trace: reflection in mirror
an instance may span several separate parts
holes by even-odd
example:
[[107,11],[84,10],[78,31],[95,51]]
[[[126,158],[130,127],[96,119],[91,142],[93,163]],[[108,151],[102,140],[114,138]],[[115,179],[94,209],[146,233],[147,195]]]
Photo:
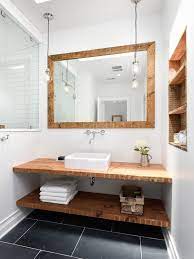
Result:
[[54,121],[59,123],[64,122],[114,122],[137,121],[146,121],[146,107],[147,85],[147,51],[140,51],[137,53],[140,66],[140,70],[137,76],[138,87],[134,89],[132,83],[133,80],[132,67],[134,52],[129,52],[127,53],[76,59],[57,61],[54,62]]
[[1,33],[0,48],[0,129],[35,129],[39,127],[39,89],[38,85],[39,61],[39,46],[37,42],[5,14],[0,16],[0,29]]

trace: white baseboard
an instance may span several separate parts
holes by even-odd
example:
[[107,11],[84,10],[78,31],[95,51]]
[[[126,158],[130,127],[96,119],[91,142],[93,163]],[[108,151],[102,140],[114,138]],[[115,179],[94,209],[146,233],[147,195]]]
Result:
[[170,258],[171,259],[181,259],[176,248],[176,246],[173,238],[169,230],[167,229],[163,229],[163,233],[167,247]]
[[5,235],[21,221],[32,211],[30,210],[16,210],[15,212],[10,215],[2,221],[0,223],[0,238],[1,238]]

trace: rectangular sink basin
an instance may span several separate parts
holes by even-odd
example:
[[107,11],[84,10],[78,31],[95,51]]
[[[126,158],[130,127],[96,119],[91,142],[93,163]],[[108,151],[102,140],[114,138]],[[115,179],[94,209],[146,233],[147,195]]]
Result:
[[111,161],[111,154],[107,153],[74,153],[65,157],[65,166],[66,168],[77,169],[96,170],[105,171],[109,169]]

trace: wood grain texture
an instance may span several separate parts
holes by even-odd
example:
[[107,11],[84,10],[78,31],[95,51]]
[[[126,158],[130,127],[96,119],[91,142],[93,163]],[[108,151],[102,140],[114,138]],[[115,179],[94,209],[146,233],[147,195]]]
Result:
[[[69,128],[155,128],[155,42],[150,42],[134,45],[130,45],[122,46],[100,49],[90,50],[78,52],[62,54],[52,55],[49,58],[48,63],[51,73],[51,80],[48,86],[48,128],[52,129]],[[146,121],[139,121],[117,122],[65,122],[59,123],[54,121],[54,83],[53,79],[54,75],[54,62],[64,60],[76,59],[108,55],[120,54],[123,53],[134,52],[135,50],[140,51],[147,51],[147,116]]]
[[168,143],[173,146],[178,148],[179,149],[184,150],[182,151],[187,151],[187,146],[185,145],[176,144],[172,142]]
[[176,73],[172,79],[169,83],[169,85],[174,86],[174,87],[178,86],[185,81],[186,75],[186,68],[185,64],[182,64],[181,66]]
[[40,158],[12,168],[15,173],[23,173],[27,174],[31,173],[36,174],[47,174],[60,176],[65,175],[72,176],[89,177],[93,177],[107,179],[124,180],[141,181],[157,183],[172,183],[172,179],[165,169],[160,165],[152,165],[147,168],[138,167],[140,166],[137,164],[121,163],[117,162],[111,163],[110,168],[106,171],[95,171],[79,169],[73,169],[65,168],[64,163],[54,160],[55,159]]
[[170,222],[166,213],[163,205],[160,200],[149,199],[145,199],[144,213],[143,216],[127,215],[121,213],[121,207],[119,199],[119,196],[114,195],[79,192],[69,205],[61,205],[48,203],[44,203],[39,200],[39,189],[38,189],[21,199],[17,201],[17,205],[21,207],[51,211],[61,212],[63,213],[94,217],[117,221],[131,222],[141,224],[156,226],[164,227],[166,228],[170,227]]
[[177,46],[172,55],[170,59],[170,61],[180,61],[185,54],[186,50],[186,38],[187,40],[186,33],[186,29],[182,36]]
[[185,104],[169,112],[169,115],[177,114],[181,114],[186,113],[187,107],[187,105]]

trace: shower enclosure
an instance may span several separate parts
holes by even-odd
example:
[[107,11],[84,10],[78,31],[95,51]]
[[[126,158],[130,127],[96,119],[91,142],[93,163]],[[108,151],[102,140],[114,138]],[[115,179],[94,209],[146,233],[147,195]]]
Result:
[[26,32],[16,23],[2,10],[0,10],[0,130],[5,129],[35,129],[39,128],[39,45],[33,38],[33,37]]

